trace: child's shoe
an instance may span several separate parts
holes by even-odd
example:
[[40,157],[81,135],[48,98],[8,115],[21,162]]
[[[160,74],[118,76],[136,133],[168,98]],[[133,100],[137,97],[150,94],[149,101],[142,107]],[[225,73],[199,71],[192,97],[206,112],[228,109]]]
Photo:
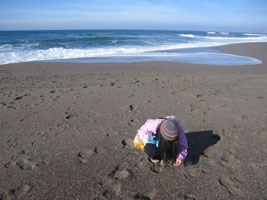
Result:
[[148,160],[154,164],[159,164],[160,160],[156,159],[151,159],[153,158],[148,157]]

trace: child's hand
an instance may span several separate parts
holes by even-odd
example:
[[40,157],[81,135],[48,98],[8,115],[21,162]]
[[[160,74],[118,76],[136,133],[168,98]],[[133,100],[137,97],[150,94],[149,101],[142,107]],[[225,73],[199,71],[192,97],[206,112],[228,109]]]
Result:
[[182,163],[181,159],[177,158],[174,164],[172,165],[174,166],[178,166]]
[[149,136],[147,140],[147,143],[154,144],[155,144],[158,149],[159,146],[159,142],[160,141],[156,140],[156,136]]

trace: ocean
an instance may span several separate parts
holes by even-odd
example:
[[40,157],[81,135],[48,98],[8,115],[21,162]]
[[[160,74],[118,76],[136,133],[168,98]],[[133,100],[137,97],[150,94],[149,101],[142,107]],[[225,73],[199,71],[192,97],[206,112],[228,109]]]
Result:
[[227,54],[213,47],[229,44],[252,42],[267,42],[267,34],[259,33],[252,33],[191,31],[171,31],[149,30],[50,30],[43,31],[0,31],[0,64],[18,63],[34,61],[57,62],[82,62],[86,63],[91,62],[129,62],[152,61],[166,61],[192,63],[201,64],[224,65],[258,64],[262,62],[255,58]]

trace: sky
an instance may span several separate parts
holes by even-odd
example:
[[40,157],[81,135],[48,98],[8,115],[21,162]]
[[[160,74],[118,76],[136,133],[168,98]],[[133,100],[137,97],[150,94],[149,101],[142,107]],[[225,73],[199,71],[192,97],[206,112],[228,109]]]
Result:
[[257,32],[267,32],[267,0],[40,0],[0,0],[0,30],[36,30],[81,29],[133,29],[166,30],[191,30],[224,31]]

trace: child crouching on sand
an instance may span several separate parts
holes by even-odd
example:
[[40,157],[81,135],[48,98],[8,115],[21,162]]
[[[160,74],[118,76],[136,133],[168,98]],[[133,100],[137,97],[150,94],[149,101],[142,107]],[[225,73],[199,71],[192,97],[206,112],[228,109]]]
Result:
[[154,163],[158,163],[162,159],[166,165],[169,161],[173,161],[173,166],[178,166],[186,159],[188,146],[184,131],[177,121],[175,116],[168,116],[164,118],[154,119],[148,119],[144,125],[139,129],[137,134],[134,139],[134,147],[142,150],[146,152],[149,157],[150,161]]

